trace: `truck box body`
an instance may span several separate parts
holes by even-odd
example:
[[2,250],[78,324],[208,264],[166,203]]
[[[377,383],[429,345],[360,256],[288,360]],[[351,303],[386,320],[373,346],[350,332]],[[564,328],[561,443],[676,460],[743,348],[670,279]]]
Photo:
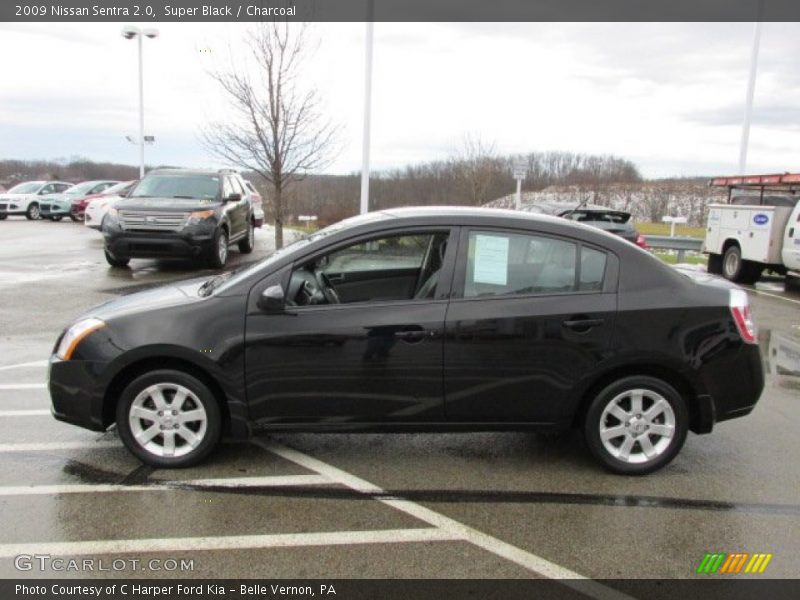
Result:
[[786,226],[793,212],[792,208],[782,206],[750,205],[710,204],[707,228],[703,251],[712,254],[723,254],[730,241],[735,240],[741,249],[742,259],[768,265],[779,265],[783,263],[782,250],[785,232],[788,233]]

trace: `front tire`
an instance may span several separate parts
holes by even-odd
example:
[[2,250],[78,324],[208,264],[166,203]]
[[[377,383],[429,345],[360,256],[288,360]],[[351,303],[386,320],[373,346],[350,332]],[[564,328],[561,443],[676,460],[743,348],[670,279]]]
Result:
[[254,248],[255,244],[255,227],[253,221],[251,220],[248,225],[248,233],[245,239],[238,242],[238,248],[240,252],[244,254],[248,254],[252,252]]
[[28,206],[25,215],[28,220],[38,220],[41,216],[40,209],[38,203],[34,202]]
[[685,402],[676,389],[664,381],[650,376],[629,376],[621,379],[605,387],[593,400],[588,409],[584,422],[584,435],[590,451],[603,466],[614,473],[629,475],[643,475],[658,470],[674,459],[685,442],[688,430],[688,413]]
[[82,220],[77,216],[71,213],[70,214],[70,219],[74,222],[81,222]]
[[212,268],[219,269],[223,269],[227,261],[228,251],[228,235],[226,230],[222,228],[217,230],[215,235],[209,258],[209,263]]
[[108,250],[104,250],[104,254],[107,262],[110,266],[115,267],[123,267],[127,266],[130,261],[130,258],[118,258],[110,254]]
[[127,448],[143,462],[156,468],[179,468],[191,466],[203,460],[218,444],[221,433],[221,413],[215,397],[206,384],[188,373],[170,369],[151,371],[136,378],[124,389],[117,406],[116,421],[120,437]]

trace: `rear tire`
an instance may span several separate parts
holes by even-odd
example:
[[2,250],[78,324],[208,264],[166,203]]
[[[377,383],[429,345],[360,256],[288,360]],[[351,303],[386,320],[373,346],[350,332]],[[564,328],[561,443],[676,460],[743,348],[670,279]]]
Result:
[[607,469],[617,474],[642,475],[658,470],[674,459],[683,445],[687,436],[689,419],[685,401],[673,387],[664,381],[650,376],[628,376],[607,386],[592,400],[584,420],[584,436],[591,453]]
[[6,219],[8,215],[6,214],[0,214],[0,221]]
[[722,261],[722,275],[727,279],[736,283],[749,284],[755,283],[760,277],[763,268],[760,264],[742,259],[741,250],[738,245],[730,245],[725,252]]
[[191,466],[203,460],[218,444],[221,433],[221,413],[216,399],[206,384],[199,379],[185,372],[169,369],[150,371],[138,377],[128,384],[122,393],[116,408],[116,422],[120,437],[127,448],[143,462],[157,468],[181,468]]
[[240,252],[244,254],[248,254],[252,252],[254,248],[255,242],[255,227],[253,221],[251,220],[248,225],[248,233],[245,239],[238,242],[238,248]]
[[106,260],[110,266],[115,267],[126,267],[130,261],[130,258],[123,257],[121,258],[116,257],[109,253],[108,250],[104,250]]
[[32,202],[28,207],[26,211],[25,215],[28,220],[37,220],[41,218],[41,214],[38,203]]

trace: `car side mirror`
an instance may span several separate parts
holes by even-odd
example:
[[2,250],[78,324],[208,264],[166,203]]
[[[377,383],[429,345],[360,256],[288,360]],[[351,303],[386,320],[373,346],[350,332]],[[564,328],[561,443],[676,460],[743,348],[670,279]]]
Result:
[[239,202],[242,198],[241,194],[239,193],[234,192],[229,195],[225,200],[227,202]]
[[262,311],[270,313],[280,313],[284,312],[285,306],[285,293],[281,285],[272,285],[274,286],[267,287],[261,294],[258,301],[258,306]]

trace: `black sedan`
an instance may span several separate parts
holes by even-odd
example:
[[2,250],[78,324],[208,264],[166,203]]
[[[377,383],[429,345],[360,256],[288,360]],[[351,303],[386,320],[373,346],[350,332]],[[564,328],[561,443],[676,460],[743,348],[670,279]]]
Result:
[[300,240],[243,271],[134,294],[90,310],[59,337],[51,360],[49,386],[55,418],[101,432],[115,422],[126,446],[145,463],[160,467],[181,467],[197,463],[211,452],[223,434],[243,438],[257,431],[456,431],[582,428],[589,450],[610,470],[639,475],[663,467],[677,455],[689,431],[708,434],[715,423],[750,413],[763,389],[763,372],[746,294],[741,290],[690,279],[615,235],[559,218],[490,209],[423,208],[388,210],[346,220]]

